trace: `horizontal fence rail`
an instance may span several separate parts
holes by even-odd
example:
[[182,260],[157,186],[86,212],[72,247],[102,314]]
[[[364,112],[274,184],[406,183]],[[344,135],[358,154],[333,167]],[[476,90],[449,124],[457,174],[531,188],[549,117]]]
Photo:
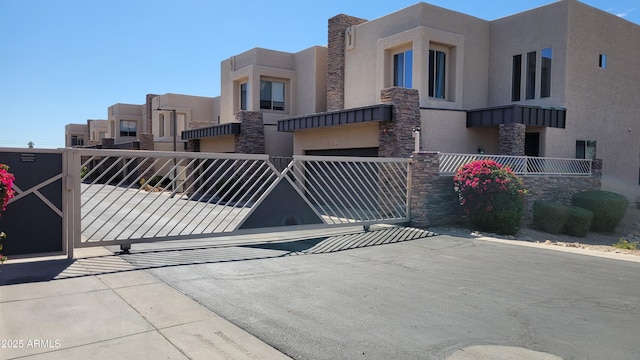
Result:
[[295,156],[283,174],[289,177],[296,189],[308,202],[326,224],[346,224],[397,223],[409,221],[408,159],[312,156]]
[[522,176],[535,176],[539,175],[552,176],[590,176],[592,173],[592,159],[576,159],[520,156],[492,155],[474,154],[458,154],[442,153],[439,155],[440,167],[440,175],[445,176],[449,176],[454,175],[458,168],[469,162],[477,160],[493,160],[502,165],[510,167],[515,174]]

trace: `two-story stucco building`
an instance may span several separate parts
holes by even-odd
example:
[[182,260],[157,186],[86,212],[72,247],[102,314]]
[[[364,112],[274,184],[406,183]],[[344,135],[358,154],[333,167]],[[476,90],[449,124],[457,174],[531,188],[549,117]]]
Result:
[[[340,15],[329,20],[327,95],[327,112],[283,119],[279,123],[279,130],[294,133],[294,154],[330,154],[408,156],[412,149],[412,129],[421,128],[421,149],[445,152],[502,154],[570,158],[603,158],[603,188],[622,193],[632,198],[639,196],[640,142],[640,70],[640,26],[574,0],[563,0],[552,4],[492,21],[488,21],[427,4],[421,3],[371,21]],[[372,113],[381,104],[388,104],[394,109],[391,115],[382,110]]]

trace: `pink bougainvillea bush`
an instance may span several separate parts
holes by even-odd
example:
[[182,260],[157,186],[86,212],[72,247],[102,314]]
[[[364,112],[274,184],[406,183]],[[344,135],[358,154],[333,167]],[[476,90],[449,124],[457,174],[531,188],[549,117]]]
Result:
[[519,228],[523,214],[525,189],[522,179],[515,175],[510,169],[492,160],[477,160],[466,164],[459,168],[454,177],[454,189],[458,195],[461,204],[472,226],[477,229],[502,234],[515,234]]
[[[8,172],[9,168],[7,165],[0,164],[0,217],[5,209],[8,203],[14,196],[13,183],[15,179],[14,175]],[[0,253],[0,264],[5,262],[8,259]],[[0,231],[0,240],[6,238],[6,234]],[[0,243],[0,252],[2,249],[2,243]]]

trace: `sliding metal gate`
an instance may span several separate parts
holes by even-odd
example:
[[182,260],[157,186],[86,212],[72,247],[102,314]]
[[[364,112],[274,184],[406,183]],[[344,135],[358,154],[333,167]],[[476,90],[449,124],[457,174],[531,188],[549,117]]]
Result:
[[224,154],[140,151],[73,149],[69,158],[70,179],[73,183],[73,227],[71,243],[76,247],[100,246],[249,233],[335,226],[405,223],[409,221],[408,159],[296,156],[284,171],[280,172],[270,163],[267,155]]

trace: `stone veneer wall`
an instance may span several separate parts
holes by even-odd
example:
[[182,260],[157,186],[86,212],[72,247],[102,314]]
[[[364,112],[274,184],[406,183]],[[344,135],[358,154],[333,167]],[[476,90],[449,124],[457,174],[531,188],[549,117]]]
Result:
[[413,128],[420,126],[419,92],[415,89],[411,89],[396,87],[381,90],[381,103],[393,105],[393,116],[392,121],[379,122],[379,156],[384,157],[402,157],[407,158],[414,152],[415,148],[413,134]]
[[154,144],[154,138],[153,134],[149,133],[140,133],[142,134],[138,134],[139,148],[141,150],[153,150],[155,149]]
[[340,14],[328,20],[328,42],[327,75],[327,111],[340,110],[344,108],[344,87],[345,65],[345,53],[346,49],[345,38],[345,32],[349,27],[366,22],[366,20],[346,15]]
[[265,145],[264,132],[263,117],[261,112],[251,111],[240,111],[235,114],[236,121],[241,123],[241,133],[236,138],[235,149],[235,153],[252,154],[265,154]]
[[499,155],[525,156],[525,141],[526,125],[515,123],[509,124],[499,124],[498,149],[497,151]]
[[[463,222],[465,216],[456,194],[453,189],[453,176],[439,176],[439,156],[437,152],[418,152],[411,155],[411,196],[410,200],[411,212],[411,226],[424,227],[459,223]],[[525,197],[525,215],[523,220],[526,224],[532,221],[532,215],[533,202],[537,200],[547,200],[554,201],[569,205],[571,196],[578,192],[588,190],[599,190],[601,186],[602,160],[595,160],[592,167],[592,176],[535,176],[523,177],[528,193]]]

